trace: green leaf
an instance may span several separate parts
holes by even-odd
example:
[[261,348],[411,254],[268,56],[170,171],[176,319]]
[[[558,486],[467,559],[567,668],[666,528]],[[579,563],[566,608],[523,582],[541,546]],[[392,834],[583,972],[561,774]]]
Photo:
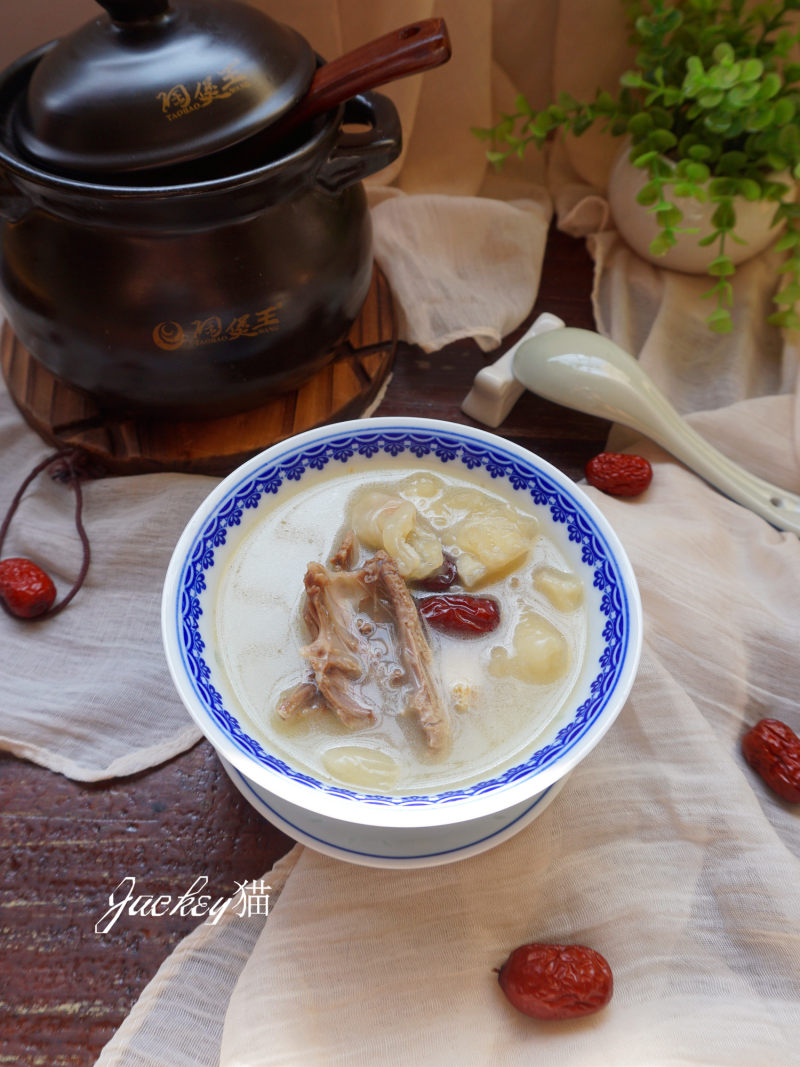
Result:
[[679,224],[683,218],[683,214],[677,206],[671,204],[667,204],[663,207],[654,209],[654,212],[658,221],[659,225],[665,229],[669,229],[673,228]]
[[736,222],[736,214],[731,200],[726,199],[719,202],[712,216],[712,223],[718,230],[728,231],[734,229]]
[[657,128],[670,129],[673,127],[675,119],[674,115],[663,107],[655,106],[650,108],[650,114],[654,124]]
[[504,162],[508,155],[508,153],[494,150],[486,151],[486,159],[492,164],[499,167]]
[[696,183],[702,183],[708,180],[710,173],[709,169],[703,162],[690,161],[686,163],[685,169],[686,177]]
[[708,130],[715,134],[727,134],[731,126],[732,118],[729,113],[719,112],[712,112],[707,113],[703,121]]
[[742,82],[754,82],[761,78],[764,67],[762,60],[755,58],[749,58],[742,63],[741,78]]
[[752,111],[746,123],[746,129],[753,131],[762,130],[774,123],[774,108],[771,106],[761,106]]
[[792,306],[800,300],[800,284],[795,283],[787,286],[776,294],[773,298],[774,302],[782,306]]
[[796,329],[800,328],[800,316],[797,312],[790,310],[784,310],[768,316],[767,320],[768,324],[787,329]]
[[667,86],[664,90],[662,97],[665,108],[671,109],[681,105],[684,102],[685,95],[681,88]]
[[692,145],[687,151],[687,153],[693,160],[702,161],[709,159],[712,154],[712,150],[709,145],[702,143]]
[[713,56],[715,61],[720,64],[729,64],[733,62],[735,55],[733,48],[728,42],[723,42],[716,46],[713,52]]
[[653,122],[649,115],[645,112],[641,112],[630,117],[627,124],[628,131],[634,136],[643,137],[653,128]]
[[665,255],[677,242],[677,238],[672,233],[663,233],[658,236],[650,243],[649,248],[650,253],[657,257]]
[[758,94],[758,84],[752,84],[744,85],[739,84],[730,89],[726,95],[726,103],[731,107],[735,109],[740,109],[746,107],[753,102]]
[[741,67],[739,63],[732,63],[731,65],[712,68],[709,73],[712,87],[723,90],[729,90],[738,83]]
[[677,198],[690,198],[694,197],[696,188],[692,182],[677,182],[672,189],[672,194]]
[[785,251],[800,244],[800,233],[790,230],[781,236],[775,244],[775,251],[780,252]]
[[722,277],[727,277],[735,273],[735,267],[729,256],[725,255],[718,255],[708,266],[707,271],[711,276]]
[[541,112],[532,123],[529,123],[528,127],[534,135],[545,136],[554,128],[555,128],[547,113]]
[[630,88],[648,88],[649,84],[645,81],[639,73],[634,71],[625,71],[620,77],[619,81],[620,85]]
[[572,132],[577,136],[579,136],[588,130],[593,125],[594,121],[593,117],[590,115],[579,115],[573,120],[572,127]]
[[649,164],[649,169],[652,177],[664,180],[671,180],[674,168],[668,160],[658,154]]
[[747,165],[748,161],[746,154],[739,151],[734,150],[723,153],[720,157],[718,164],[716,168],[718,172],[727,176],[738,173]]
[[785,126],[794,118],[796,111],[795,103],[791,98],[783,97],[775,102],[774,109],[774,120],[777,126]]
[[785,154],[789,158],[796,158],[800,152],[800,134],[797,128],[794,124],[785,124],[781,129],[778,135],[778,147],[781,153]]
[[660,188],[658,183],[651,181],[644,185],[637,195],[636,200],[641,206],[650,206],[658,201],[660,194]]
[[651,19],[642,16],[637,18],[634,24],[635,31],[645,40],[655,38],[659,35],[659,25]]
[[762,188],[759,182],[753,179],[743,178],[738,180],[737,184],[738,192],[744,199],[750,202],[755,202],[761,199]]
[[698,103],[704,108],[710,110],[718,106],[725,98],[725,94],[720,90],[706,90],[698,95]]
[[617,101],[613,98],[611,94],[606,91],[600,91],[596,97],[594,106],[597,111],[602,114],[612,115],[616,113],[617,109]]
[[764,101],[772,99],[780,90],[782,86],[782,79],[775,71],[769,71],[762,80],[758,95],[759,101]]
[[709,184],[709,194],[713,201],[734,196],[737,191],[735,178],[727,177],[719,177],[711,180]]
[[676,7],[668,9],[661,19],[661,33],[672,33],[683,23],[683,17],[682,12]]
[[677,139],[671,130],[661,128],[653,131],[649,139],[649,142],[653,149],[660,153],[666,152],[677,144]]
[[723,334],[732,332],[733,326],[730,312],[723,308],[718,308],[707,317],[706,323],[713,332]]

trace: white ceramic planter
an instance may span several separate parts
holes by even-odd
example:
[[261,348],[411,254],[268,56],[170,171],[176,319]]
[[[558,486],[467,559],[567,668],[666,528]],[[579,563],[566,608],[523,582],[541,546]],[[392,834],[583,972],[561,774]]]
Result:
[[[656,256],[650,252],[650,244],[660,232],[655,215],[648,208],[637,203],[636,196],[650,178],[647,170],[633,166],[628,159],[630,149],[627,144],[618,156],[609,176],[608,199],[616,228],[633,250],[643,258],[661,267],[688,273],[705,274],[710,263],[719,253],[717,244],[701,248],[698,241],[715,230],[710,220],[716,206],[709,202],[701,203],[692,197],[675,197],[674,202],[684,214],[680,227],[696,229],[696,233],[678,235],[678,243],[664,255]],[[737,220],[736,232],[746,243],[727,241],[725,250],[734,264],[741,263],[764,250],[778,237],[781,229],[769,226],[776,210],[776,203],[735,198]]]

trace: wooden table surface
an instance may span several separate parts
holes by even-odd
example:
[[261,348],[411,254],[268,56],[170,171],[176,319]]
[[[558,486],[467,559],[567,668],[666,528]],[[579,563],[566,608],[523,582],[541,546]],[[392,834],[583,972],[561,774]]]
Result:
[[[136,877],[138,893],[179,895],[200,875],[208,875],[207,891],[214,899],[234,895],[237,883],[260,878],[293,843],[252,811],[230,782],[208,742],[201,742],[179,757],[141,774],[94,785],[81,784],[4,753],[0,760],[0,1065],[61,1067],[93,1064],[164,959],[203,918],[122,916],[107,935],[96,935],[94,925],[108,908],[108,894],[127,876]],[[429,355],[401,344],[392,379],[378,414],[426,416],[470,423],[459,407],[478,369],[491,360],[469,341]],[[525,394],[497,432],[543,456],[573,478],[581,477],[584,463],[604,445],[608,424]],[[551,231],[538,300],[529,321],[543,311],[553,312],[571,326],[593,327],[590,299],[592,267],[582,242]],[[506,339],[511,344],[523,328]]]

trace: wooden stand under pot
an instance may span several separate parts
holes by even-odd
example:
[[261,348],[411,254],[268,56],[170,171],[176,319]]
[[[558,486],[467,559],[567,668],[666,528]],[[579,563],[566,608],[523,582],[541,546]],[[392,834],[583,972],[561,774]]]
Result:
[[109,474],[132,474],[163,471],[224,475],[251,456],[286,437],[326,423],[362,416],[376,403],[389,376],[397,348],[397,324],[392,294],[384,275],[375,266],[368,296],[356,321],[330,361],[296,390],[280,394],[256,409],[223,418],[183,421],[120,417],[104,413],[90,396],[60,381],[41,365],[18,340],[6,322],[0,336],[0,363],[9,392],[28,423],[52,446],[79,447],[92,455]]

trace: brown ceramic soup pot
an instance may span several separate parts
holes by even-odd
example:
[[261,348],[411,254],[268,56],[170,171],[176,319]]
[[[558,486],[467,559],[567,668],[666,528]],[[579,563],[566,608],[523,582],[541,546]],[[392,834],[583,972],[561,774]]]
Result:
[[164,416],[209,417],[255,407],[275,392],[294,388],[324,364],[357,315],[368,292],[372,269],[371,228],[362,179],[388,165],[400,152],[402,130],[390,99],[372,91],[361,94],[295,132],[277,154],[260,163],[253,142],[225,154],[222,166],[211,157],[181,168],[136,175],[136,181],[89,179],[48,171],[17,148],[11,127],[14,108],[47,46],[20,59],[0,77],[0,301],[18,338],[41,364],[61,379],[88,392],[106,408]]

